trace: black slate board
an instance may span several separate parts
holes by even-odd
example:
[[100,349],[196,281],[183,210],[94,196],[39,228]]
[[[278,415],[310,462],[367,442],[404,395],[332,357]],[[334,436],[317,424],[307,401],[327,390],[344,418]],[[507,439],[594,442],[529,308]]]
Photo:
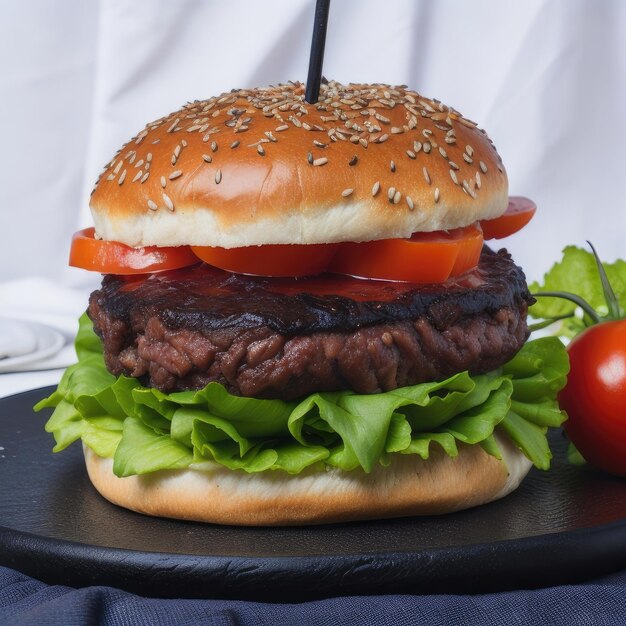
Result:
[[76,586],[107,584],[148,596],[170,597],[229,598],[291,602],[338,595],[396,593],[469,593],[544,586],[581,581],[626,568],[626,481],[586,468],[570,467],[565,459],[565,443],[556,432],[552,441],[555,457],[553,468],[548,474],[533,469],[517,492],[498,502],[452,515],[296,528],[248,528],[226,527],[146,517],[114,506],[99,496],[87,479],[79,444],[59,454],[51,454],[52,437],[42,429],[50,411],[35,414],[30,407],[51,391],[51,387],[0,399],[0,526],[0,565],[11,567],[49,583]]

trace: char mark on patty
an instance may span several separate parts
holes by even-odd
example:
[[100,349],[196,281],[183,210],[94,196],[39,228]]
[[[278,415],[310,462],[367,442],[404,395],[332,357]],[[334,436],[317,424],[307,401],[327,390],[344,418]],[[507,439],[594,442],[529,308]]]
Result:
[[522,272],[504,251],[495,254],[485,249],[478,268],[460,278],[441,285],[415,285],[338,278],[327,283],[314,279],[292,282],[231,275],[205,265],[132,279],[106,275],[101,289],[92,294],[88,312],[103,343],[106,366],[114,374],[138,377],[144,384],[168,391],[200,388],[215,380],[235,394],[254,397],[292,399],[318,391],[351,389],[359,393],[374,393],[421,382],[440,380],[465,369],[479,374],[498,368],[518,351],[528,336],[526,321],[527,307],[532,301]]

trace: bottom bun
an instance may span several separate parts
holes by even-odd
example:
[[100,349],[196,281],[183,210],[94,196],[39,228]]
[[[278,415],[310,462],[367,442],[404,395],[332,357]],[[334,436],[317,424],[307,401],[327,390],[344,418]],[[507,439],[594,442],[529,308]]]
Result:
[[96,489],[112,503],[142,513],[157,516],[232,525],[266,526],[316,524],[417,515],[442,514],[472,507],[501,498],[516,489],[531,467],[530,461],[503,435],[495,434],[504,459],[499,460],[483,451],[480,446],[460,444],[458,457],[451,458],[435,445],[429,460],[425,461],[416,455],[394,455],[388,467],[378,466],[369,475],[360,470],[348,472],[333,468],[326,471],[313,471],[292,475],[277,471],[249,474],[240,470],[233,471],[219,466],[214,468],[161,471],[147,475],[118,478],[112,472],[112,459],[98,457],[89,447],[83,446],[88,474]]

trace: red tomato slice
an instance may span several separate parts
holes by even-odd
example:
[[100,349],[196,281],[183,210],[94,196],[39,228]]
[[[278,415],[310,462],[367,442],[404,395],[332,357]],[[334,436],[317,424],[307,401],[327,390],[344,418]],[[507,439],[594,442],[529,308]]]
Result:
[[238,248],[202,247],[192,246],[193,252],[205,262],[218,268],[237,273],[252,275],[283,277],[292,277],[314,275],[325,271],[331,259],[342,244],[313,244],[309,245],[270,244],[259,246],[250,246]]
[[459,243],[459,249],[457,257],[451,273],[452,277],[460,275],[473,268],[478,264],[483,246],[484,242],[484,238],[482,230],[479,226],[472,226],[452,231],[449,234],[457,239]]
[[524,197],[509,197],[509,201],[507,209],[503,215],[493,219],[480,221],[485,240],[494,239],[500,239],[506,237],[515,233],[522,229],[532,218],[536,211],[536,204],[531,200]]
[[192,252],[189,246],[173,247],[160,247],[154,246],[134,248],[118,242],[99,240],[94,238],[94,227],[76,232],[73,237],[70,252],[69,265],[92,271],[108,274],[138,274],[155,272],[180,268],[197,263],[198,259]]
[[408,239],[391,239],[358,243],[344,243],[329,265],[329,271],[365,278],[402,281],[419,283],[444,282],[451,276],[459,275],[475,266],[478,262],[483,243],[482,233],[480,227],[474,225],[463,228],[430,233],[417,233]]

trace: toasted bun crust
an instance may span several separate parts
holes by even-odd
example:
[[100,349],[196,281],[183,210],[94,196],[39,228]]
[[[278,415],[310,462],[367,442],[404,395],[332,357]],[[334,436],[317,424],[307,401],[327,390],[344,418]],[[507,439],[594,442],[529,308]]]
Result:
[[425,461],[414,455],[395,455],[390,467],[379,466],[369,475],[359,471],[345,472],[338,470],[308,473],[292,476],[279,471],[254,474],[220,468],[211,471],[189,470],[163,471],[150,475],[119,478],[112,473],[112,460],[99,457],[90,449],[84,446],[86,464],[90,479],[98,491],[111,502],[126,508],[150,515],[232,525],[269,526],[314,524],[415,515],[441,514],[476,506],[502,497],[516,489],[532,464],[507,438],[496,435],[503,454],[503,462],[489,455],[478,446],[460,445],[458,458],[451,458],[438,449],[433,449],[429,460]]
[[322,85],[319,103],[311,105],[304,101],[304,85],[297,83],[262,89],[236,90],[208,100],[189,103],[184,108],[150,124],[123,147],[100,176],[92,197],[91,205],[97,236],[135,246],[208,245],[228,248],[265,244],[307,244],[406,237],[415,232],[456,228],[500,215],[507,208],[508,182],[501,160],[485,132],[451,108],[405,88],[382,85],[343,85],[333,82]]

